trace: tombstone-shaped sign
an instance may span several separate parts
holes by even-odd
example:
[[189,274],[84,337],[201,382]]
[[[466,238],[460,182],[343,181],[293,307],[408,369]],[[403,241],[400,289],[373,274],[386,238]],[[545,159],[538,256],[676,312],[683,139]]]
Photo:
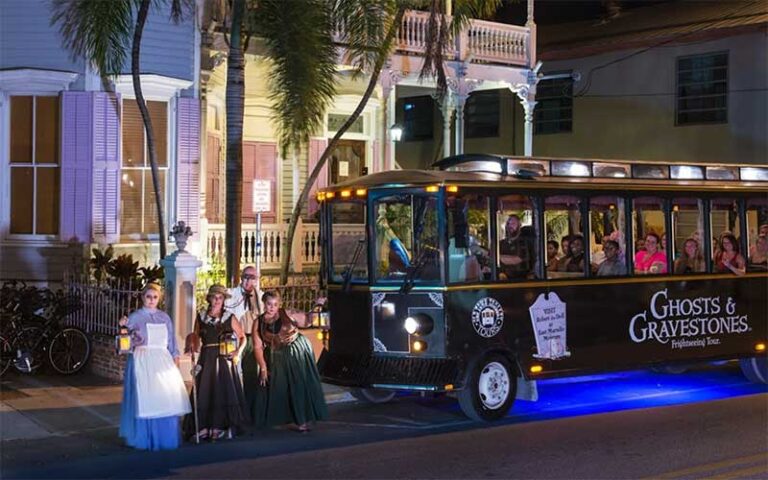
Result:
[[554,292],[540,294],[537,299],[529,308],[538,353],[533,357],[543,359],[556,359],[571,356],[567,349],[566,334],[566,305]]

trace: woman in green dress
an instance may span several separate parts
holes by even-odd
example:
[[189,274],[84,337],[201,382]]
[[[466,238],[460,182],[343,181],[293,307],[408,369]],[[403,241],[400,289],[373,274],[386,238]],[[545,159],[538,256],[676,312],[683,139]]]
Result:
[[297,325],[280,306],[280,297],[277,291],[266,291],[262,297],[265,307],[265,313],[259,316],[253,325],[252,337],[253,345],[253,355],[257,368],[249,368],[244,360],[243,371],[248,373],[246,381],[246,398],[250,408],[255,429],[286,424],[302,433],[310,430],[310,423],[327,418],[327,408],[311,344],[298,330]]

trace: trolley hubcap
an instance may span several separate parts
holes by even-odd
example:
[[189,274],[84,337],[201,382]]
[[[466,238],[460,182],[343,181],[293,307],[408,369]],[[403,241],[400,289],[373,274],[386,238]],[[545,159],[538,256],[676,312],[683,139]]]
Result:
[[507,371],[504,366],[497,362],[491,362],[484,367],[479,377],[478,386],[479,396],[484,407],[490,409],[496,409],[502,406],[507,399],[510,393],[510,379]]

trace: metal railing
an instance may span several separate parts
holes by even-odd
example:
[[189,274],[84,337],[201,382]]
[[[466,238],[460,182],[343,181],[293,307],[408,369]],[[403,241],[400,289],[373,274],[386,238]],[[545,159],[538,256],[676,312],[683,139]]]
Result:
[[118,322],[121,317],[141,307],[142,303],[140,296],[141,292],[134,285],[117,280],[107,283],[98,284],[87,279],[68,277],[64,280],[63,286],[66,293],[75,297],[81,302],[82,308],[63,319],[65,323],[80,328],[89,333],[98,333],[108,335],[116,335],[119,329]]

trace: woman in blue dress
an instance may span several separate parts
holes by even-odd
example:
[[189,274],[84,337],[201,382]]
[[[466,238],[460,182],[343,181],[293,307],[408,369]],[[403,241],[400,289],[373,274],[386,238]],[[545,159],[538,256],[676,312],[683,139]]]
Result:
[[160,285],[149,283],[142,292],[143,307],[120,320],[120,326],[127,326],[133,337],[133,351],[128,357],[124,378],[124,387],[119,434],[130,447],[146,450],[166,450],[178,448],[180,441],[179,418],[192,410],[179,368],[179,354],[173,324],[169,316],[156,308],[163,294]]

